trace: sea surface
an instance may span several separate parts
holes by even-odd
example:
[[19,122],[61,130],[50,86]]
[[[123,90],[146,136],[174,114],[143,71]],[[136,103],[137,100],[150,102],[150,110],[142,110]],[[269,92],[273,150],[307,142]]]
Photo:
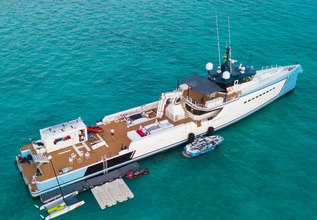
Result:
[[204,156],[190,160],[181,156],[182,146],[141,161],[140,164],[151,171],[150,175],[127,182],[136,197],[102,211],[90,191],[79,196],[87,203],[78,209],[58,219],[220,219],[317,219],[317,90],[316,85],[317,73],[317,2],[313,0],[264,1],[236,0],[221,1],[185,0],[176,1],[124,0],[1,0],[0,7],[0,207],[1,219],[41,219],[34,204],[40,204],[38,200],[32,199],[14,163],[15,156],[19,153],[19,147],[39,137],[39,129],[81,117],[87,124],[91,124],[108,114],[157,100],[162,92],[175,89],[178,79],[197,73],[206,76],[205,64],[210,61],[216,64],[218,60],[215,14],[218,13],[221,51],[228,40],[227,17],[230,15],[232,54],[239,62],[248,63],[252,53],[251,65],[258,69],[273,65],[289,65],[299,62],[305,71],[299,75],[296,89],[263,109],[237,123],[217,132],[225,138],[225,142],[215,151]]

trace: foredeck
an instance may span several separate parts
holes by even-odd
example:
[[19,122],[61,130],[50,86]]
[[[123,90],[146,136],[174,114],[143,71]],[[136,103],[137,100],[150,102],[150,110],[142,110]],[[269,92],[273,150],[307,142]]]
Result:
[[[129,131],[136,130],[143,126],[149,125],[156,122],[157,118],[155,113],[156,109],[154,109],[148,116],[148,120],[144,122],[133,125],[128,124],[124,117],[119,120],[112,121],[112,123],[99,125],[104,131],[100,133],[94,133],[92,137],[88,141],[77,144],[75,146],[71,146],[49,153],[42,154],[47,157],[51,155],[51,163],[43,163],[40,167],[42,175],[36,176],[36,181],[44,181],[53,178],[62,174],[60,171],[64,168],[71,167],[71,171],[72,171],[86,167],[90,165],[118,155],[121,150],[127,149],[131,142],[127,134]],[[31,164],[18,162],[23,169],[23,175],[27,178],[33,192],[37,190],[35,184],[32,183],[32,179],[36,172],[38,163]],[[191,121],[200,126],[200,122],[194,121],[187,117],[184,119],[175,122],[163,115],[160,121],[166,120],[175,126]],[[21,151],[29,149],[31,150],[33,155],[37,155],[37,153],[31,144],[21,147]],[[92,147],[94,143],[104,141],[104,145],[94,149]],[[114,130],[113,134],[111,134],[111,130]],[[73,158],[71,162],[69,159]]]

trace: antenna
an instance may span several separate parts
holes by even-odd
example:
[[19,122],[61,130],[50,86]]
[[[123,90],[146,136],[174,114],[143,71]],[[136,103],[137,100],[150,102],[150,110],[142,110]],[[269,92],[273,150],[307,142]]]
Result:
[[229,47],[231,45],[231,41],[230,30],[230,18],[228,15],[228,33],[229,37],[228,35]]
[[217,66],[220,66],[221,65],[220,60],[220,48],[219,37],[218,22],[218,18],[216,13],[216,24],[217,38],[218,52],[218,61],[219,65]]
[[250,52],[249,65],[250,66],[251,66],[251,62],[253,54],[251,53]]
[[229,62],[230,72],[232,72],[232,68],[231,57],[231,38],[230,34],[231,36],[230,31],[230,18],[228,15],[228,39],[229,43],[228,41],[229,45],[228,43],[229,57]]

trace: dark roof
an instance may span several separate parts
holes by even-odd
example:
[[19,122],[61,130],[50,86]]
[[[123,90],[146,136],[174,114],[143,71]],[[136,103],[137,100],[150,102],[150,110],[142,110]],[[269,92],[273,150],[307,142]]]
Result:
[[[232,66],[232,71],[230,71],[230,67],[228,65],[230,64],[222,64],[221,69],[222,67],[222,73],[220,74],[215,73],[217,72],[211,72],[209,75],[214,81],[221,84],[233,82],[236,80],[241,80],[239,79],[245,78],[251,76],[251,77],[255,75],[256,73],[256,71],[252,68],[248,66],[245,66],[245,71],[242,75],[240,72],[240,70],[238,66]],[[228,71],[232,74],[230,74],[230,78],[225,80],[222,77],[224,71]]]
[[187,84],[188,86],[197,91],[198,91],[203,94],[207,95],[216,92],[221,92],[226,91],[223,89],[214,82],[207,79],[197,74],[196,74],[192,76],[181,80],[181,83]]

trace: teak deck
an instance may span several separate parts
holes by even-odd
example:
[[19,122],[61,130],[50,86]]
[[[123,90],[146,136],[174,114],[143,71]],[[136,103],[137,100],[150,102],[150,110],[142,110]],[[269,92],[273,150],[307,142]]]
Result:
[[[67,147],[50,153],[44,153],[43,156],[51,156],[52,166],[50,163],[44,163],[39,167],[42,171],[42,175],[36,177],[36,181],[42,181],[53,178],[57,175],[58,176],[61,169],[68,167],[72,167],[72,171],[78,169],[85,167],[97,162],[119,155],[119,152],[130,145],[131,141],[126,134],[130,131],[139,129],[140,125],[145,126],[154,123],[157,119],[154,110],[149,116],[149,120],[135,125],[128,126],[126,120],[123,118],[105,125],[100,125],[104,130],[102,133],[94,134],[92,138],[85,142],[89,149],[89,158],[84,155],[88,151],[84,146],[79,149],[84,153],[82,157],[79,156],[72,146]],[[33,192],[37,190],[35,184],[32,183],[32,179],[37,169],[37,164],[19,163],[23,169],[23,175],[27,178]],[[186,118],[175,122],[164,116],[158,121],[167,120],[175,126],[191,121],[200,126],[200,123],[189,118]],[[105,141],[108,146],[102,146],[94,150],[91,148],[93,142],[101,140],[99,137]],[[22,146],[21,150],[30,149],[35,156],[37,153],[32,146],[32,144]],[[68,161],[72,154],[76,154],[76,158],[72,162]],[[81,142],[80,144],[76,144],[76,148],[82,146]],[[110,131],[110,130],[114,130],[113,136]],[[53,171],[52,165],[55,166]]]

